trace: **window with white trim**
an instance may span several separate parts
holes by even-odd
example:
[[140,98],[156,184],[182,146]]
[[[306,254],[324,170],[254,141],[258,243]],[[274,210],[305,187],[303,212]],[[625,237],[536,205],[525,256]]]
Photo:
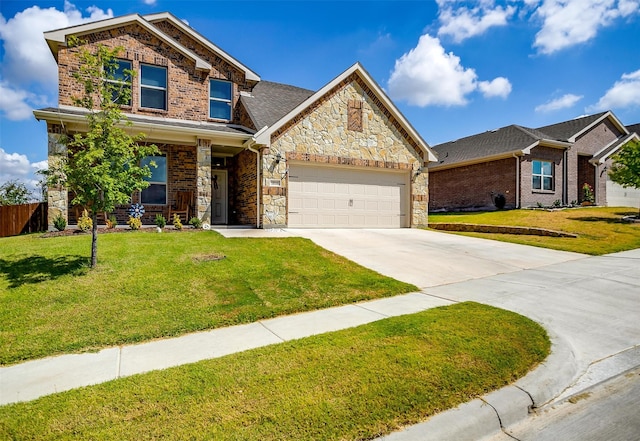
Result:
[[554,177],[553,173],[554,167],[554,163],[549,161],[534,160],[532,163],[532,190],[554,191]]
[[144,108],[150,108],[154,109],[167,110],[167,68],[162,66],[156,66],[140,64],[140,106]]
[[106,81],[111,84],[111,96],[112,102],[122,105],[129,106],[131,105],[131,73],[132,65],[131,61],[119,59],[115,61],[114,71],[110,73],[111,78],[107,78]]
[[166,156],[151,156],[141,159],[141,165],[142,167],[150,165],[151,162],[155,163],[156,167],[150,166],[151,176],[145,179],[150,184],[147,188],[142,190],[141,195],[141,204],[147,204],[166,205],[167,195],[167,161]]
[[231,120],[232,98],[232,82],[220,80],[212,79],[210,81],[209,106],[209,117],[215,119],[227,120],[227,121]]

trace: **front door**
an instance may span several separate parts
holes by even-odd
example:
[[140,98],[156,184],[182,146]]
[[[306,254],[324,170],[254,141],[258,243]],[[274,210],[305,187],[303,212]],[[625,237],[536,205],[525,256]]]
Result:
[[212,224],[227,224],[227,206],[228,202],[227,197],[227,170],[212,170]]

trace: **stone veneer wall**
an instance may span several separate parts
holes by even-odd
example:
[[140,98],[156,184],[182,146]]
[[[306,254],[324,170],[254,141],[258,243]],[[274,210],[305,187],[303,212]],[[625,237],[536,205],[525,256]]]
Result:
[[[69,223],[68,198],[68,193],[66,189],[60,186],[48,187],[47,195],[48,201],[48,229],[51,230],[55,229],[53,222],[56,217],[60,215]],[[66,157],[67,153],[67,147],[59,141],[62,135],[60,126],[53,124],[47,124],[48,138],[48,158],[50,170],[54,169],[61,159]]]
[[198,139],[197,154],[196,186],[195,209],[193,216],[197,217],[204,222],[211,223],[212,184],[211,147],[210,140]]
[[[277,153],[288,160],[299,160],[348,166],[373,168],[406,170],[413,175],[413,171],[424,165],[423,153],[377,98],[373,92],[354,74],[338,85],[324,97],[272,136],[271,148],[263,150],[262,208],[263,226],[270,227],[287,225],[287,163],[283,160],[271,168]],[[428,219],[428,174],[425,166],[424,172],[411,181],[411,226],[427,225]],[[348,130],[349,101],[362,100],[362,130]],[[272,180],[281,182],[280,186],[270,186]]]

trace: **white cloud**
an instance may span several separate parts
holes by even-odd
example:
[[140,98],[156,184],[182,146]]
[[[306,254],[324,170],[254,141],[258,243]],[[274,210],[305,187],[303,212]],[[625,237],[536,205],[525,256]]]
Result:
[[474,69],[463,67],[460,63],[460,58],[452,53],[446,53],[438,38],[425,34],[420,39],[417,46],[397,60],[388,82],[389,93],[392,98],[422,107],[430,105],[441,105],[446,106],[463,105],[467,103],[467,95],[479,89],[486,96],[507,96],[511,87],[507,79],[497,78],[489,82],[478,82],[477,75]]
[[600,29],[612,25],[617,19],[628,17],[640,10],[640,0],[544,0],[534,14],[543,20],[543,27],[536,35],[534,46],[540,53],[549,54],[593,39]]
[[[503,26],[507,24],[507,20],[516,12],[516,8],[511,5],[504,7],[495,5],[493,0],[485,0],[477,2],[473,7],[465,6],[469,3],[464,2],[445,0],[438,0],[439,9],[439,18],[441,25],[438,31],[438,36],[451,36],[454,42],[459,43],[466,39],[474,36],[483,34],[488,29],[495,26]],[[461,2],[463,6],[459,6]]]
[[575,105],[575,104],[584,97],[582,95],[566,94],[561,97],[549,101],[544,104],[539,105],[535,107],[535,111],[544,113],[571,107]]
[[587,108],[587,111],[595,111],[624,108],[636,106],[640,106],[640,69],[631,73],[622,75],[620,80],[615,82],[613,86],[602,96],[596,104]]
[[8,153],[0,147],[0,184],[4,183],[11,180],[17,180],[25,184],[30,191],[36,195],[40,195],[41,188],[38,184],[39,178],[34,173],[39,170],[47,169],[48,165],[47,161],[41,161],[31,164],[26,155],[15,153]]
[[43,9],[37,6],[27,8],[8,20],[0,14],[0,38],[3,42],[4,54],[1,67],[2,73],[0,84],[0,110],[10,121],[31,118],[32,106],[45,104],[48,100],[46,96],[36,94],[29,90],[36,88],[44,90],[51,97],[55,97],[57,85],[57,65],[43,36],[43,32],[87,22],[113,17],[112,9],[105,11],[94,6],[87,8],[88,16],[84,16],[71,2],[65,0],[63,12],[53,8]]
[[0,15],[0,37],[4,42],[3,77],[12,83],[23,84],[37,83],[55,85],[57,81],[57,66],[43,36],[43,32],[51,30],[112,17],[113,13],[111,9],[104,11],[94,6],[87,9],[89,17],[83,17],[82,13],[71,3],[65,0],[63,12],[53,8],[42,9],[38,6],[34,6],[17,13],[14,17],[7,20]]
[[14,89],[9,83],[0,80],[0,111],[8,120],[17,121],[32,118],[32,114],[33,106],[42,105],[46,104],[47,100],[46,96],[37,95],[26,90],[18,89]]
[[156,4],[157,2],[157,0],[143,0],[143,3],[146,5],[152,6]]
[[508,79],[502,77],[498,77],[491,81],[480,81],[478,84],[478,88],[483,95],[487,98],[496,97],[506,98],[510,93],[512,89],[512,86]]

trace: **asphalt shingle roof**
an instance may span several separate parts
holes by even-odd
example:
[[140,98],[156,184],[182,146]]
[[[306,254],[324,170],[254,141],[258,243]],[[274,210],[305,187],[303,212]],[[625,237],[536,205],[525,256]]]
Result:
[[260,81],[252,90],[251,96],[242,95],[241,100],[258,130],[266,126],[271,126],[305,100],[315,93],[314,91],[284,84],[266,81]]
[[542,132],[543,132],[555,140],[566,141],[570,138],[586,128],[608,112],[602,112],[597,114],[587,116],[538,128]]
[[515,125],[511,125],[502,128],[463,138],[453,141],[437,145],[432,148],[437,152],[439,159],[438,165],[444,165],[499,155],[511,152],[522,150],[543,139],[548,139],[548,136],[538,130]]
[[638,133],[636,134],[640,135],[640,123],[635,124],[626,126],[627,130],[631,133]]

